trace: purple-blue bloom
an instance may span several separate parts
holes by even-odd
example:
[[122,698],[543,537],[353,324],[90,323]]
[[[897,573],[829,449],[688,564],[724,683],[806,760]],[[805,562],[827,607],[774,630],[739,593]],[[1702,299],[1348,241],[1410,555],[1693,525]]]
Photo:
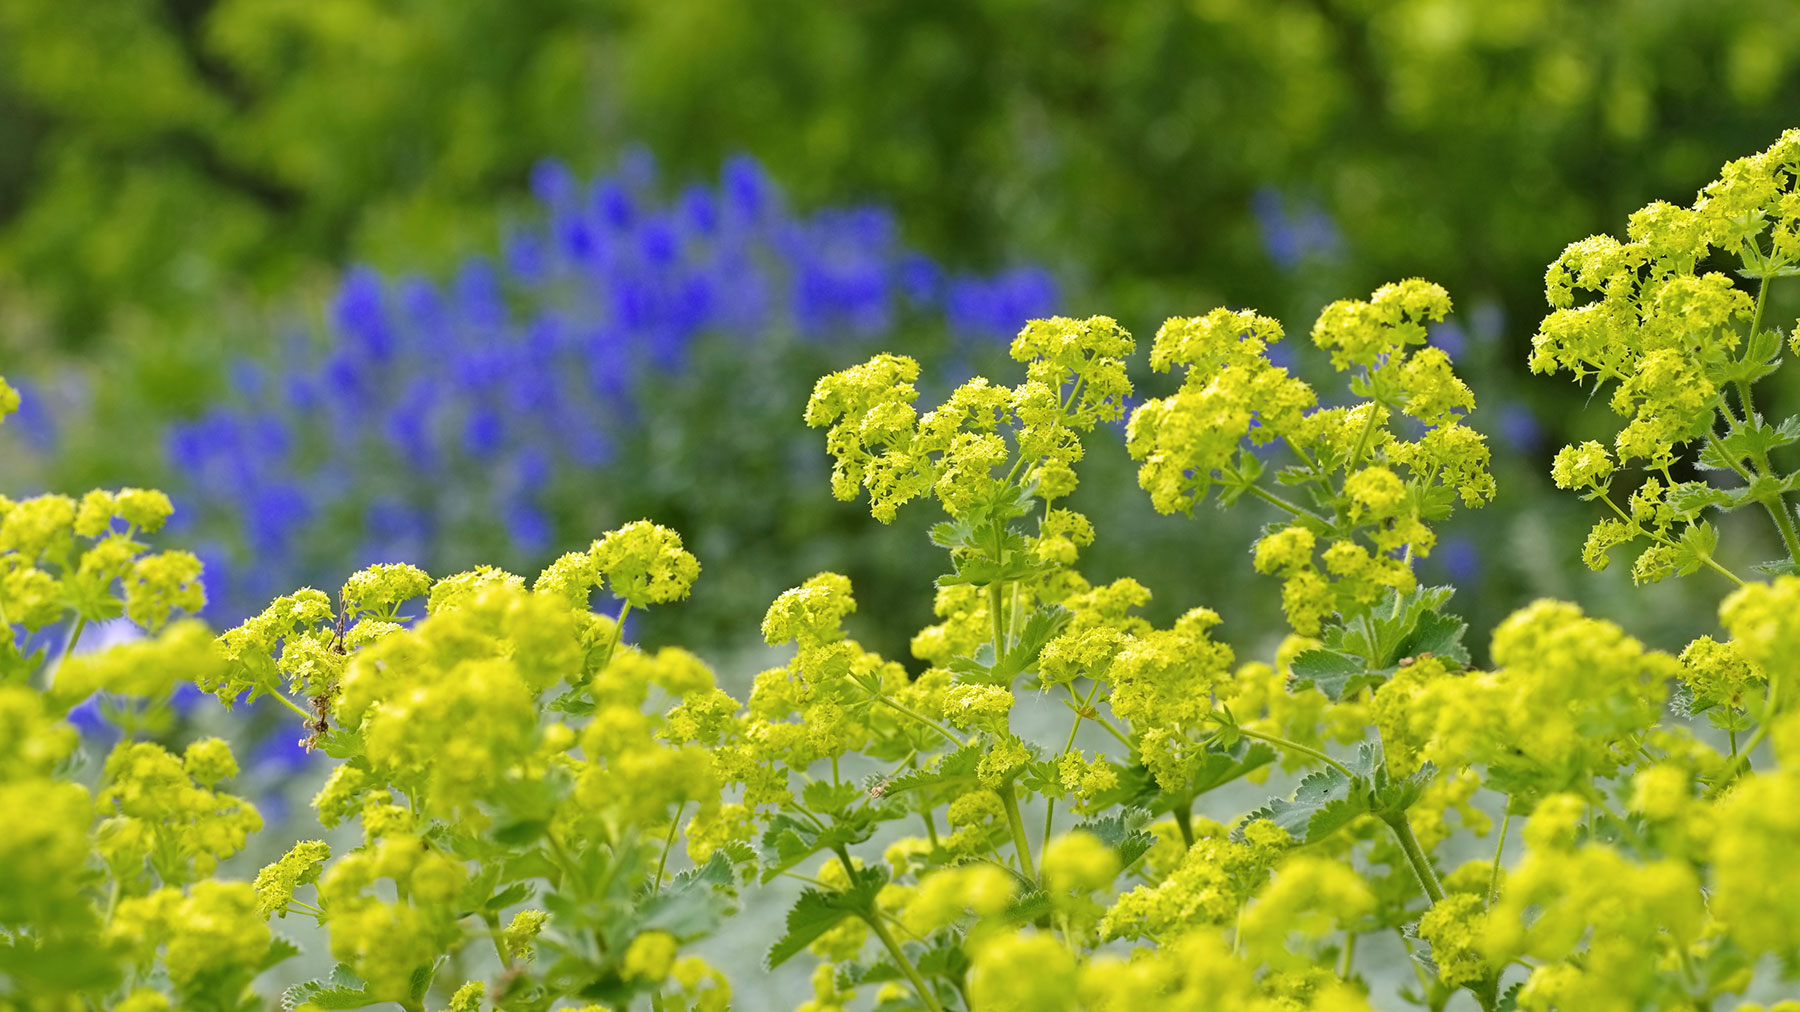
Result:
[[937,327],[968,347],[992,346],[1056,307],[1057,287],[1048,272],[1028,266],[987,276],[954,274],[904,244],[892,213],[874,205],[795,213],[758,163],[742,156],[725,163],[717,186],[687,185],[662,198],[654,160],[641,150],[627,156],[611,176],[583,182],[563,165],[546,161],[530,174],[542,218],[512,225],[492,255],[470,255],[445,283],[354,267],[346,272],[329,307],[327,342],[287,341],[278,366],[248,359],[231,365],[233,398],[167,433],[165,451],[183,480],[169,490],[183,511],[205,511],[191,529],[206,547],[211,619],[230,622],[299,585],[335,586],[352,570],[373,560],[440,564],[479,530],[512,546],[511,558],[529,564],[557,546],[556,514],[549,497],[560,482],[602,502],[612,481],[605,474],[620,438],[654,419],[658,405],[639,401],[646,381],[680,373],[696,340],[717,333],[745,343],[794,340],[875,347],[901,325]]

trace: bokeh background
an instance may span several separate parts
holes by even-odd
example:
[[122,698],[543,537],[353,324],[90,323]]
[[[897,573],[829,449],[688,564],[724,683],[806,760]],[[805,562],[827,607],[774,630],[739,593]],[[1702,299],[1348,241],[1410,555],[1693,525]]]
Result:
[[[411,560],[440,575],[485,562],[527,573],[620,523],[646,516],[680,529],[706,568],[692,600],[633,623],[644,642],[687,644],[715,662],[727,687],[775,661],[754,635],[768,600],[825,567],[851,574],[862,606],[853,628],[869,645],[903,659],[942,566],[918,514],[887,528],[829,496],[823,440],[799,419],[814,378],[886,349],[921,359],[926,403],[979,371],[1008,381],[1007,339],[1032,316],[1111,314],[1147,343],[1164,317],[1250,306],[1288,323],[1287,360],[1325,390],[1342,389],[1304,339],[1320,306],[1416,274],[1447,285],[1459,311],[1432,335],[1475,389],[1502,492],[1491,507],[1453,520],[1424,575],[1455,583],[1479,661],[1493,623],[1535,596],[1573,597],[1665,648],[1708,630],[1721,587],[1705,574],[1643,590],[1578,562],[1590,507],[1548,486],[1548,459],[1567,440],[1610,437],[1615,421],[1579,387],[1526,372],[1546,265],[1573,239],[1623,228],[1627,213],[1656,198],[1687,203],[1724,161],[1762,149],[1800,116],[1800,8],[1787,0],[1410,0],[756,0],[108,0],[8,0],[0,6],[0,369],[25,392],[24,412],[0,433],[8,495],[140,484],[168,490],[181,512],[162,542],[199,551],[209,567],[209,619],[221,627],[301,584],[333,588],[363,563]],[[1076,502],[1101,528],[1084,566],[1096,581],[1133,574],[1155,591],[1154,618],[1214,606],[1241,657],[1266,654],[1281,631],[1278,587],[1248,567],[1260,506],[1161,518],[1138,490],[1118,432],[1093,439]],[[294,838],[280,821],[313,793],[320,771],[279,714],[179,698],[163,726],[170,737],[229,733],[247,759],[238,785],[277,827],[228,871],[247,876]],[[1779,553],[1763,523],[1725,518],[1724,560],[1736,569]],[[102,701],[81,711],[97,755],[111,735]],[[1772,320],[1800,314],[1800,292],[1778,293]],[[1170,379],[1143,371],[1140,395],[1166,393]]]
[[[1623,228],[1627,213],[1656,198],[1686,203],[1726,160],[1760,150],[1800,117],[1800,6],[1783,0],[1591,0],[849,0],[470,0],[5,0],[0,18],[0,369],[24,390],[25,412],[0,435],[8,494],[139,484],[167,489],[181,513],[162,541],[201,552],[209,567],[210,619],[222,626],[301,584],[332,588],[369,561],[414,561],[441,575],[484,561],[527,573],[622,522],[647,516],[681,530],[706,567],[694,597],[634,630],[646,642],[682,642],[716,661],[729,685],[772,661],[753,641],[766,602],[824,567],[850,573],[863,606],[855,628],[868,644],[903,659],[942,565],[915,515],[886,528],[829,496],[823,440],[799,419],[814,378],[886,349],[919,357],[927,403],[977,371],[1007,380],[1006,341],[1031,316],[1111,314],[1147,343],[1164,317],[1246,306],[1287,321],[1292,366],[1330,390],[1329,369],[1304,339],[1320,306],[1416,274],[1446,285],[1459,311],[1432,334],[1476,391],[1502,494],[1490,507],[1452,522],[1425,575],[1454,582],[1479,656],[1495,620],[1536,596],[1575,597],[1662,647],[1709,629],[1721,588],[1704,574],[1643,591],[1579,564],[1590,507],[1548,487],[1548,460],[1565,441],[1611,435],[1615,421],[1585,390],[1525,370],[1547,264],[1573,239]],[[1102,530],[1085,566],[1095,580],[1133,574],[1155,591],[1155,618],[1212,605],[1242,656],[1266,652],[1279,632],[1278,588],[1247,565],[1260,507],[1160,518],[1148,508],[1116,432],[1095,439],[1076,501]],[[1778,554],[1766,525],[1727,518],[1724,559],[1736,568]],[[305,762],[277,733],[260,762],[272,806]],[[1139,394],[1165,393],[1170,378],[1144,372]],[[1792,291],[1776,300],[1775,321],[1800,312]]]
[[[885,528],[827,495],[822,441],[798,417],[813,378],[886,349],[922,359],[926,401],[979,370],[1006,376],[1006,338],[1035,314],[1114,315],[1146,342],[1165,316],[1249,306],[1287,321],[1294,367],[1330,383],[1303,337],[1322,304],[1415,274],[1446,284],[1460,311],[1434,334],[1475,388],[1503,490],[1491,508],[1457,521],[1426,571],[1455,582],[1477,635],[1532,596],[1574,595],[1668,644],[1707,625],[1718,590],[1703,578],[1626,595],[1625,574],[1580,569],[1576,551],[1588,508],[1547,488],[1547,459],[1563,441],[1608,433],[1613,420],[1576,385],[1526,373],[1545,265],[1571,240],[1608,230],[1650,199],[1688,200],[1725,160],[1759,149],[1800,118],[1800,9],[1785,0],[1746,0],[1725,17],[1706,0],[1397,0],[1039,0],[762,0],[530,0],[445,4],[413,0],[8,0],[0,14],[0,351],[28,400],[0,450],[11,493],[136,484],[166,488],[182,511],[168,538],[207,559],[214,623],[227,623],[300,584],[332,587],[362,563],[405,558],[442,573],[484,561],[527,572],[620,522],[647,515],[683,530],[707,568],[695,599],[640,629],[740,665],[765,602],[825,566],[848,570],[864,603],[860,634],[892,654],[926,618],[936,562],[916,521]],[[1094,446],[1077,503],[1102,522],[1088,565],[1097,579],[1133,573],[1155,590],[1161,616],[1210,603],[1253,651],[1277,631],[1275,587],[1244,566],[1258,508],[1168,519],[1148,510],[1115,437]],[[1746,563],[1775,554],[1752,523],[1726,549]]]

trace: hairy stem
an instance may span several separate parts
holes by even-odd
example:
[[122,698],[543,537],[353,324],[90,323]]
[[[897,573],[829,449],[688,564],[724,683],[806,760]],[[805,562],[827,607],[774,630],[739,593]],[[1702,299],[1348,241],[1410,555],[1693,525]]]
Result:
[[[1800,561],[1800,536],[1788,512],[1784,496],[1777,491],[1756,499],[1769,514],[1777,528],[1791,561]],[[1759,470],[1747,468],[1727,451],[1722,442],[1709,427],[1706,436],[1708,443],[1747,484],[1753,484],[1759,473],[1773,472],[1765,452],[1752,461]],[[1749,424],[1754,412],[1749,399],[1750,393],[1748,386],[1744,384],[1740,395],[1744,402],[1745,424]],[[1722,396],[1720,409],[1729,423],[1731,419],[1730,412],[1724,408]]]
[[[884,923],[878,910],[858,911],[858,916],[872,929],[911,983],[920,1000],[930,1012],[943,1012],[942,1007],[897,940]],[[856,869],[845,846],[840,844],[833,849],[851,883],[856,880]]]
[[631,606],[628,601],[622,603],[621,609],[617,617],[614,632],[606,652],[605,659],[601,663],[598,670],[603,670],[607,667],[621,642],[625,622],[631,610]]
[[1188,799],[1181,804],[1174,806],[1171,813],[1186,847],[1191,849],[1195,842],[1195,838],[1192,826],[1192,815],[1191,811],[1192,799]]
[[659,890],[663,879],[669,854],[672,849],[678,829],[681,816],[685,809],[686,802],[684,800],[679,806],[672,820],[665,844],[658,866],[652,890]]
[[864,918],[907,978],[928,1012],[943,1012],[941,1004],[893,935],[879,916],[875,915]]
[[957,748],[964,747],[965,742],[939,724],[939,723],[884,695],[875,696],[878,701],[903,714],[919,722],[939,734]]
[[1233,729],[1243,736],[1262,741],[1284,750],[1309,757],[1333,768],[1348,777],[1354,779],[1356,774],[1343,764],[1322,751],[1291,740],[1237,726]]
[[1272,493],[1258,485],[1252,483],[1246,486],[1247,490],[1253,495],[1295,516],[1310,518],[1323,523],[1323,518],[1312,512]]
[[[1666,537],[1646,530],[1627,514],[1607,495],[1599,496],[1626,524],[1650,537],[1653,541],[1671,548],[1676,547],[1677,543]],[[1704,565],[1730,580],[1738,586],[1745,586],[1745,581],[1713,559],[1710,554],[1697,553]]]
[[1768,734],[1779,702],[1780,682],[1778,671],[1771,671],[1758,728],[1740,750],[1736,752],[1730,764],[1704,795],[1707,800],[1716,799],[1740,776],[1750,768],[1752,754]]
[[1496,899],[1502,867],[1502,855],[1510,822],[1510,810],[1504,812],[1494,856],[1486,902],[1490,907]]
[[1035,879],[1036,875],[1031,852],[1014,786],[1009,783],[1000,795],[1007,817],[1022,873],[1029,879]]
[[511,961],[505,950],[498,915],[489,911],[483,913],[483,920],[487,927],[489,936],[492,941],[496,954],[503,969],[511,967]]
[[1443,900],[1445,895],[1442,885],[1423,850],[1404,812],[1381,815],[1382,820],[1387,823],[1395,835],[1408,862],[1411,866],[1423,889],[1434,905]]

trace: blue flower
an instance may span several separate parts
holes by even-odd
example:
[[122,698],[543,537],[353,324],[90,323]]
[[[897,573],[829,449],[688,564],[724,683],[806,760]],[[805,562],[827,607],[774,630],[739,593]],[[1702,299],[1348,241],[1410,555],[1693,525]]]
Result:
[[376,361],[384,361],[391,357],[397,340],[392,323],[389,319],[379,275],[370,268],[358,265],[347,273],[332,307],[332,318],[338,332],[351,340],[352,346]]
[[[989,276],[951,275],[929,258],[905,247],[893,214],[873,205],[795,214],[759,164],[741,155],[726,162],[716,185],[688,183],[661,201],[654,159],[634,150],[613,175],[583,182],[558,162],[539,163],[529,177],[543,217],[510,227],[493,255],[467,256],[445,284],[417,277],[390,278],[364,265],[348,269],[330,306],[328,340],[289,339],[278,367],[248,360],[232,365],[233,399],[167,432],[167,455],[181,479],[170,492],[205,507],[193,532],[208,548],[214,621],[230,622],[299,585],[334,586],[363,561],[411,561],[434,568],[498,523],[510,546],[497,561],[525,571],[566,545],[585,543],[608,512],[606,490],[631,477],[606,475],[625,436],[653,421],[660,406],[638,394],[647,378],[679,375],[696,340],[728,334],[753,355],[755,342],[799,337],[834,344],[887,342],[896,326],[925,324],[978,347],[1056,309],[1057,289],[1047,271],[1024,267]],[[565,489],[586,487],[598,492],[572,506]],[[592,500],[594,515],[570,515]]]
[[1303,202],[1298,214],[1291,212],[1288,198],[1274,187],[1265,186],[1258,189],[1251,197],[1251,210],[1258,223],[1266,252],[1279,268],[1291,271],[1311,260],[1328,261],[1336,259],[1341,254],[1342,242],[1334,221],[1320,206],[1310,200]]
[[1498,420],[1496,434],[1504,445],[1514,452],[1529,452],[1536,448],[1543,438],[1543,429],[1534,412],[1524,405],[1514,400],[1500,404],[1497,414]]

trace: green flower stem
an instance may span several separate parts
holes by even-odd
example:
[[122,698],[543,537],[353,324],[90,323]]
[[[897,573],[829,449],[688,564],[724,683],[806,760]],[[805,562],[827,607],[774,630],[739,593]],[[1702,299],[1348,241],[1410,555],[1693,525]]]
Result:
[[1735,755],[1727,769],[1705,794],[1707,800],[1717,799],[1737,778],[1750,769],[1751,756],[1768,734],[1776,711],[1781,686],[1778,673],[1771,673],[1766,692],[1763,710],[1757,730]]
[[87,624],[86,617],[80,617],[64,646],[58,666],[58,670],[68,662]]
[[1490,907],[1497,897],[1502,867],[1502,855],[1510,822],[1511,811],[1504,812],[1494,856],[1486,902]]
[[621,604],[621,609],[616,619],[615,629],[605,655],[605,660],[600,663],[598,670],[602,671],[607,667],[621,642],[625,621],[631,610],[630,602],[626,601]]
[[1353,780],[1357,775],[1343,764],[1322,751],[1294,741],[1276,736],[1250,730],[1241,726],[1234,726],[1233,730],[1246,737],[1265,742],[1281,749],[1303,755],[1330,766]]
[[879,695],[874,698],[895,710],[921,723],[925,726],[935,731],[952,744],[958,748],[964,747],[965,742],[943,727],[939,723],[884,695]]
[[1423,967],[1415,956],[1415,952],[1412,941],[1401,927],[1395,926],[1395,930],[1408,956],[1407,963],[1411,965],[1419,985],[1421,996],[1431,995],[1432,990],[1431,981],[1426,977]]
[[1495,1012],[1499,1007],[1499,973],[1492,973],[1479,981],[1468,985],[1471,992],[1476,998],[1483,1012]]
[[1778,492],[1768,498],[1760,500],[1773,519],[1782,537],[1785,547],[1789,554],[1790,561],[1800,562],[1800,539],[1786,505],[1785,497]]
[[1186,847],[1191,849],[1194,845],[1195,838],[1192,826],[1192,808],[1193,800],[1189,798],[1180,804],[1172,806],[1171,813]]
[[1380,815],[1393,832],[1422,887],[1434,905],[1442,901],[1445,895],[1442,885],[1423,850],[1404,812],[1397,812]]
[[[1787,510],[1785,496],[1777,492],[1757,499],[1769,513],[1779,532],[1791,561],[1800,561],[1800,536]],[[1756,473],[1742,466],[1739,461],[1731,456],[1715,433],[1709,427],[1706,437],[1709,444],[1748,485],[1754,482]],[[1745,385],[1741,391],[1747,423],[1755,414],[1749,398],[1750,389]],[[1765,452],[1752,461],[1765,473],[1773,470]],[[1720,408],[1729,422],[1731,417],[1720,396]]]
[[[1763,264],[1764,271],[1758,282],[1758,292],[1756,297],[1750,331],[1752,340],[1761,327],[1768,289],[1772,278],[1767,275],[1771,265],[1751,243],[1750,239],[1746,238],[1743,243],[1755,254],[1755,259]],[[1745,407],[1747,419],[1750,412],[1749,400],[1746,400]]]
[[908,979],[921,1001],[929,1012],[944,1012],[935,995],[878,914],[864,918],[879,939]]
[[[1380,416],[1382,406],[1379,401],[1370,401],[1372,407],[1365,425],[1345,466],[1344,472],[1347,477],[1356,470],[1368,441],[1376,426],[1377,420]],[[1365,379],[1369,378],[1365,370]]]
[[998,665],[1005,656],[1007,643],[1003,620],[1004,588],[999,580],[988,585],[988,602],[991,619],[994,650],[994,664]]
[[502,969],[510,968],[512,961],[506,953],[502,938],[498,915],[491,911],[485,911],[482,916]]
[[1342,961],[1338,976],[1347,981],[1351,976],[1358,935],[1351,931],[1346,931],[1346,938],[1342,954]]
[[679,806],[671,822],[670,828],[658,866],[652,890],[659,890],[663,879],[669,854],[672,849],[686,803],[684,800]]
[[298,715],[306,724],[310,725],[317,719],[317,715],[310,713],[293,702],[278,687],[270,686],[268,694]]
[[[918,996],[929,1012],[943,1012],[942,1007],[895,937],[888,929],[879,910],[858,911],[858,916],[872,929],[909,980]],[[840,844],[833,849],[851,882],[855,881],[856,869],[845,846]]]
[[1073,691],[1071,690],[1071,699],[1063,701],[1064,705],[1079,715],[1087,717],[1097,723],[1129,748],[1131,744],[1129,737],[1122,732],[1103,716],[1089,708],[1087,713],[1083,713],[1083,707],[1073,700]]
[[1323,518],[1270,492],[1258,485],[1251,483],[1245,486],[1250,493],[1267,502],[1296,516],[1310,518],[1321,523],[1325,522]]
[[1007,817],[1021,869],[1026,878],[1036,880],[1036,873],[1014,785],[1009,783],[1000,795]]
[[[1709,425],[1706,432],[1707,442],[1726,462],[1729,468],[1747,483],[1754,482],[1755,475],[1727,450],[1717,435]],[[1723,395],[1719,395],[1717,407],[1728,427],[1733,426],[1736,422],[1724,401]]]
[[[1615,503],[1611,499],[1609,495],[1602,495],[1598,497],[1607,504],[1626,524],[1650,537],[1653,541],[1671,548],[1677,547],[1677,543],[1664,536],[1644,529]],[[1739,587],[1744,586],[1746,582],[1731,571],[1721,565],[1708,554],[1699,554],[1703,564],[1730,580]]]
[[[1418,840],[1405,813],[1400,811],[1380,815],[1393,832],[1422,887],[1434,906],[1444,900],[1445,895],[1442,884]],[[1498,1007],[1498,973],[1491,973],[1482,979],[1467,986],[1484,1012],[1494,1012]]]
[[1746,743],[1736,758],[1716,782],[1707,791],[1704,797],[1708,800],[1713,800],[1720,796],[1740,776],[1750,768],[1750,757],[1766,736],[1770,727],[1765,721]]
[[[63,649],[60,659],[55,668],[45,668],[40,672],[45,683],[44,690],[48,694],[54,687],[55,679],[72,655],[75,646],[85,628],[87,620],[83,617],[79,619]],[[0,606],[0,624],[10,632],[11,626],[7,623],[4,608]]]

